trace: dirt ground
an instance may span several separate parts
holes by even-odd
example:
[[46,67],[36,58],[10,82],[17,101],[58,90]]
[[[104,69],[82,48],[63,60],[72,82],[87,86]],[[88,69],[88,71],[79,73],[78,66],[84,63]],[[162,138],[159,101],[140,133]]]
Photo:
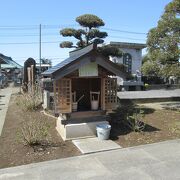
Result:
[[[81,155],[78,149],[73,145],[71,141],[68,141],[64,142],[58,134],[56,130],[55,129],[55,118],[53,118],[46,116],[40,112],[40,110],[36,112],[25,112],[16,104],[17,102],[17,93],[16,95],[12,95],[11,98],[6,118],[4,126],[2,133],[2,135],[0,138],[0,168],[2,168],[20,165],[50,160],[68,157],[77,155]],[[47,146],[45,150],[40,151],[41,149],[40,147],[39,151],[34,151],[34,148],[28,146],[24,146],[23,144],[19,142],[18,133],[20,125],[25,121],[30,121],[33,119],[39,119],[47,123],[51,127],[48,131],[48,139],[51,143]]]
[[[71,141],[64,142],[58,134],[55,128],[55,123],[56,119],[51,117],[46,116],[39,111],[33,112],[24,112],[17,104],[17,99],[19,95],[13,94],[11,98],[5,122],[2,134],[0,138],[0,168],[2,168],[20,165],[50,160],[62,158],[79,155],[81,154],[77,148],[73,145]],[[143,120],[146,124],[145,129],[141,132],[134,132],[122,123],[113,123],[111,133],[111,139],[123,147],[127,147],[134,146],[167,140],[178,138],[180,138],[180,112],[176,111],[169,110],[151,109],[153,108],[147,110]],[[31,121],[35,119],[39,119],[46,122],[50,125],[50,129],[48,131],[48,138],[51,143],[47,146],[45,150],[39,151],[35,151],[33,147],[25,146],[19,142],[18,137],[18,131],[20,127],[24,121]]]
[[145,129],[141,132],[135,132],[122,123],[116,124],[112,124],[111,139],[122,146],[123,147],[128,147],[135,146],[143,144],[147,144],[167,140],[173,139],[180,138],[180,112],[176,111],[169,110],[149,109],[148,113],[144,116],[142,120],[146,125],[145,124]]

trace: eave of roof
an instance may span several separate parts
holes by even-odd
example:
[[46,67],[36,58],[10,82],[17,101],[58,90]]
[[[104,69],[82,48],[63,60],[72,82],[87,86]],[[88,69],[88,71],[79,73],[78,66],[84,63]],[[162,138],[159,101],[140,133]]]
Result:
[[22,66],[13,60],[12,59],[11,57],[6,56],[2,54],[0,54],[0,64],[9,64],[10,66],[14,66],[14,68],[22,68]]
[[8,64],[8,60],[7,62],[5,59],[0,58],[0,64]]
[[[74,53],[75,51],[72,51],[70,53],[70,57],[66,59],[58,64],[47,70],[42,73],[43,76],[50,76],[56,72],[57,71],[69,64],[73,62],[79,58],[90,52],[94,49],[94,46],[92,44],[84,48],[79,50],[80,51],[76,51],[77,52],[79,53]],[[71,54],[72,53],[74,54]]]
[[110,45],[118,46],[120,48],[127,48],[142,49],[147,47],[147,45],[145,44],[140,43],[136,43],[122,42],[110,42]]
[[[54,79],[58,79],[77,69],[79,65],[83,65],[90,62],[92,58],[88,58],[84,57],[87,56],[91,55],[92,51],[96,49],[93,48],[95,47],[90,45],[91,47],[88,46],[80,50],[82,51],[78,52],[80,51],[77,51],[72,55],[68,58],[61,62],[55,66],[49,69],[42,73],[43,76],[50,77]],[[117,65],[108,59],[108,57],[104,57],[104,55],[102,58],[98,58],[96,59],[97,63],[98,64],[107,69],[118,76],[124,78],[126,77],[126,73],[122,71],[122,69]],[[101,56],[103,56],[96,51],[94,52],[97,53],[97,57]],[[77,61],[78,63],[78,64],[76,63]]]

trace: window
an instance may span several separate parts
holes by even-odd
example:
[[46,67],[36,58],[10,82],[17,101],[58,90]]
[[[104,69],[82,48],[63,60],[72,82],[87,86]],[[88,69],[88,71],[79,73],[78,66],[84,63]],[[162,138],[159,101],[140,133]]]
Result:
[[127,72],[131,73],[132,69],[132,58],[130,54],[126,53],[123,55],[123,63],[127,68]]

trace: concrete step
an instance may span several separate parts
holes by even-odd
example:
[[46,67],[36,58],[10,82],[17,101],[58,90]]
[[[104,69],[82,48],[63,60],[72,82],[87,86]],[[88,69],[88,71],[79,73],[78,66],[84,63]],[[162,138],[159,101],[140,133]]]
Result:
[[86,117],[82,117],[76,118],[78,117],[74,118],[71,118],[67,120],[61,120],[61,122],[63,125],[72,124],[87,123],[91,122],[104,121],[108,120],[108,117],[110,116],[104,115],[100,115],[98,116]]
[[89,117],[98,116],[105,115],[106,113],[106,111],[102,110],[99,110],[95,111],[83,111],[75,112],[71,113],[70,118],[70,119],[81,118],[85,118]]
[[109,124],[109,122],[107,121],[99,120],[101,121],[88,122],[78,123],[77,121],[73,123],[66,124],[62,124],[62,120],[64,120],[60,117],[58,117],[56,124],[56,128],[58,132],[64,140],[77,139],[81,138],[94,137],[96,136],[96,126],[100,124]]

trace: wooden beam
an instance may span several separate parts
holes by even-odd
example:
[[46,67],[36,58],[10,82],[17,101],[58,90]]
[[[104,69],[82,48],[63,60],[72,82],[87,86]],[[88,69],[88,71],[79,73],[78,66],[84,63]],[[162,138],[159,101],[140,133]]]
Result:
[[96,60],[97,63],[101,66],[113,73],[122,78],[125,78],[125,73],[124,73],[110,64],[111,63],[106,62],[108,61],[101,58],[102,57],[97,57]]

